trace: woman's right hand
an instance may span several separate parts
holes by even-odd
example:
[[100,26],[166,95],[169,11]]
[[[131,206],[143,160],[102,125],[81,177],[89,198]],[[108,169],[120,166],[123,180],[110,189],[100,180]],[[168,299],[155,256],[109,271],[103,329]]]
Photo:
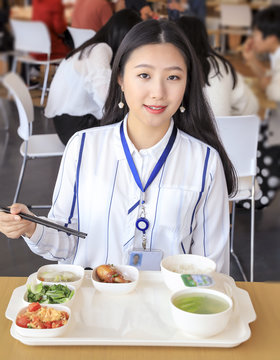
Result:
[[15,239],[19,238],[22,235],[26,236],[30,238],[33,234],[36,228],[36,224],[27,220],[23,219],[17,214],[21,212],[26,214],[35,215],[31,212],[30,212],[26,205],[17,203],[11,206],[10,209],[11,214],[3,213],[5,212],[0,211],[0,231],[8,237],[8,238]]

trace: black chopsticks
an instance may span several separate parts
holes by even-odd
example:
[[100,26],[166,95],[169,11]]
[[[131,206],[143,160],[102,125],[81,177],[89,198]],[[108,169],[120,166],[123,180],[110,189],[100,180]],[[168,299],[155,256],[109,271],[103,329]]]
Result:
[[[42,219],[38,217],[23,213],[19,212],[21,213],[16,214],[18,215],[22,218],[30,221],[36,223],[43,225],[50,228],[56,229],[56,230],[65,232],[69,234],[77,236],[81,238],[86,238],[87,234],[70,228],[56,224],[56,223]],[[4,207],[0,205],[0,211],[10,214],[10,209],[6,207]]]

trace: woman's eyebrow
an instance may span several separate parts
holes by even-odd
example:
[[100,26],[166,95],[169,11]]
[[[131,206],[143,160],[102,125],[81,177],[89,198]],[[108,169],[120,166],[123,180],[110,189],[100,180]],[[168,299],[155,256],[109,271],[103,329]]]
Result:
[[[138,65],[137,65],[133,68],[152,68],[152,69],[156,67],[148,64],[140,64]],[[185,71],[179,66],[172,66],[164,68],[164,70],[172,70]]]

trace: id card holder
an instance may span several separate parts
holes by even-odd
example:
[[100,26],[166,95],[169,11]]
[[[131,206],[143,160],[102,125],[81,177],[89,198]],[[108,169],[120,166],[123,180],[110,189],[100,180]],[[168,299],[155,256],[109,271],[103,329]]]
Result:
[[129,252],[129,257],[128,264],[136,267],[140,270],[141,270],[148,271],[146,270],[159,271],[160,269],[160,264],[163,257],[163,253],[162,250],[151,250],[135,249]]

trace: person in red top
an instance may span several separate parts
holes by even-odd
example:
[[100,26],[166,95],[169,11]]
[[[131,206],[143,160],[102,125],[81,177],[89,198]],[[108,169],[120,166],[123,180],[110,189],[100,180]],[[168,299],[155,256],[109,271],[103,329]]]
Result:
[[[32,0],[32,20],[41,21],[45,23],[48,27],[50,33],[52,46],[51,51],[51,59],[64,58],[71,49],[63,43],[63,34],[66,29],[67,25],[64,16],[64,8],[61,0]],[[46,59],[46,56],[42,54],[32,54],[36,59],[41,60]]]
[[76,0],[73,11],[72,16],[72,27],[88,29],[91,29],[95,31],[99,31],[103,25],[105,25],[110,18],[113,14],[111,6],[109,2],[105,0]]

